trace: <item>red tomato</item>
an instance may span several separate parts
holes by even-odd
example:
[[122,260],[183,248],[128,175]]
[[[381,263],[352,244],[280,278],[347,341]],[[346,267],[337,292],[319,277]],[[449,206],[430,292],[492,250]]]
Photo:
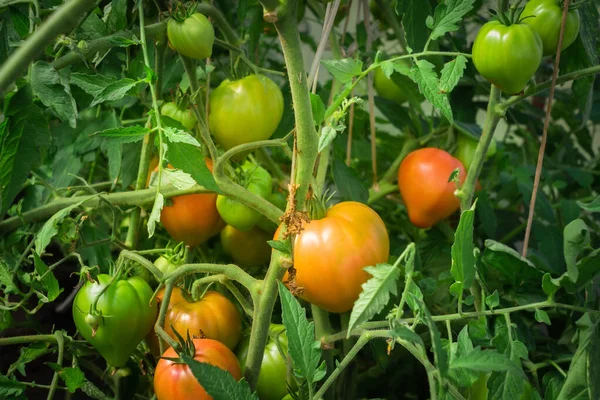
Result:
[[[350,310],[362,290],[361,285],[371,277],[363,268],[387,261],[389,256],[389,238],[384,222],[375,211],[363,204],[356,202],[342,202],[330,208],[324,218],[304,223],[304,229],[295,239],[294,250],[295,286],[304,290],[299,297],[328,311],[340,313]],[[289,279],[289,273],[285,273],[284,282]],[[274,236],[278,238],[279,229]]]
[[[209,291],[197,302],[190,302],[187,298],[188,294],[181,288],[175,287],[172,292],[165,320],[164,329],[173,339],[178,340],[173,330],[177,331],[182,337],[186,338],[188,331],[191,338],[205,337],[219,341],[233,350],[241,338],[241,316],[237,308],[228,298],[217,292]],[[156,335],[153,331],[149,340],[149,346],[157,354],[158,344]],[[164,288],[157,293],[156,297],[160,302],[164,297]]]
[[[156,367],[154,378],[154,389],[158,400],[210,400],[214,398],[208,395],[204,389],[196,379],[188,366],[183,363],[178,363],[164,358],[177,358],[178,356],[173,348],[169,348],[162,356]],[[206,362],[227,371],[237,380],[241,379],[242,374],[240,368],[239,363],[233,352],[223,344],[215,340],[209,339],[192,339],[195,346],[195,352],[194,359],[200,362]]]
[[447,182],[454,169],[459,169],[459,178],[461,186],[467,174],[461,162],[443,150],[435,148],[424,148],[412,152],[402,161],[398,173],[398,181],[400,192],[408,212],[409,218],[414,225],[421,228],[429,228],[454,213],[460,206],[459,200],[454,194],[456,187],[455,182]]
[[[170,235],[177,241],[183,241],[187,246],[194,247],[204,242],[221,231],[225,225],[218,212],[216,206],[217,193],[207,193],[205,194],[193,194],[173,197],[171,200],[173,204],[169,206],[164,205],[161,215],[161,222]],[[206,164],[212,172],[212,160],[206,159]]]

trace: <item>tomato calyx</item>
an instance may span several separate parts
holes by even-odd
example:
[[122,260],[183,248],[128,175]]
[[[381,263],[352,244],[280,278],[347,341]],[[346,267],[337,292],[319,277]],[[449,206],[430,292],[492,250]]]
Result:
[[[185,339],[175,330],[173,326],[170,326],[177,338],[178,346],[173,348],[179,357],[159,357],[159,358],[171,361],[177,364],[185,364],[185,362],[181,356],[185,355],[191,358],[193,358],[196,352],[196,348],[194,343],[190,335],[188,330],[187,334],[187,338]],[[206,338],[202,331],[200,331],[200,338],[202,339]]]
[[170,13],[169,17],[179,23],[181,23],[195,13],[197,2],[193,2],[187,4],[179,3],[173,12]]

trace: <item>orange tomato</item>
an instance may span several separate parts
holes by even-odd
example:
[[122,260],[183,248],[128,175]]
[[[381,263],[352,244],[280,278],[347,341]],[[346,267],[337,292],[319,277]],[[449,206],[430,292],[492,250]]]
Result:
[[407,209],[410,221],[419,228],[428,228],[453,214],[460,206],[459,200],[454,194],[456,187],[455,182],[447,182],[454,169],[459,169],[459,180],[462,185],[466,176],[465,170],[461,162],[445,151],[437,148],[424,148],[411,152],[402,162],[398,171],[398,182],[400,193]]
[[[175,362],[164,358],[177,358],[178,356],[173,348],[169,348],[163,354],[156,367],[154,378],[154,389],[158,400],[209,400],[214,399],[204,389],[196,379],[187,364]],[[209,339],[192,339],[195,346],[194,359],[200,362],[208,363],[227,371],[237,380],[241,379],[241,372],[238,360],[231,350],[221,343],[215,340]]]
[[[294,249],[295,287],[303,289],[299,297],[328,311],[338,313],[350,311],[362,290],[361,285],[371,277],[363,268],[387,261],[389,256],[389,238],[384,222],[374,210],[363,204],[356,202],[342,202],[330,208],[324,218],[304,223],[304,229],[295,239]],[[286,272],[284,282],[288,281],[290,272]],[[279,228],[274,237],[278,238]]]

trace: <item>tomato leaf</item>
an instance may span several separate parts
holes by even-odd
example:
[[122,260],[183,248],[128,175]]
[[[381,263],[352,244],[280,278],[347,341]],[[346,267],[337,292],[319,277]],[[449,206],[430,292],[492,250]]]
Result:
[[406,340],[424,348],[425,346],[422,338],[416,333],[412,330],[405,326],[398,326],[393,329],[390,333],[392,337],[401,339]]
[[291,242],[288,237],[288,239],[284,240],[271,240],[267,241],[270,247],[287,255],[291,255],[292,251]]
[[475,211],[476,201],[471,208],[461,213],[460,221],[454,236],[455,240],[452,246],[451,255],[452,253],[452,264],[450,272],[458,285],[459,285],[457,297],[462,298],[463,291],[471,286],[475,276],[475,263],[473,237],[473,226]]
[[50,243],[51,239],[58,233],[58,224],[76,208],[82,205],[88,198],[80,201],[67,207],[62,209],[49,218],[40,230],[35,240],[35,252],[40,256],[43,254],[46,248]]
[[156,225],[160,220],[161,211],[164,206],[164,197],[161,193],[157,193],[153,206],[153,207],[148,220],[147,227],[149,237],[153,236],[155,231]]
[[313,118],[315,125],[320,125],[324,121],[325,111],[325,106],[320,96],[312,93],[310,93],[310,98]]
[[114,142],[121,143],[133,143],[142,140],[146,134],[147,134],[151,131],[149,129],[138,125],[133,126],[113,128],[100,131],[94,133],[93,136],[97,136],[107,138]]
[[324,126],[321,131],[319,138],[318,148],[318,152],[321,152],[334,140],[337,135],[337,131],[334,127],[330,126]]
[[89,107],[93,107],[96,105],[109,101],[113,101],[122,99],[127,93],[137,85],[141,81],[136,81],[128,78],[124,78],[113,82],[106,86],[97,94],[92,102]]
[[362,290],[351,311],[347,337],[350,337],[351,332],[357,325],[370,320],[373,316],[377,314],[389,303],[390,295],[397,296],[397,281],[400,275],[400,271],[397,265],[381,264],[374,266],[368,266],[363,269],[373,276],[362,285]]
[[295,374],[299,377],[304,378],[311,384],[316,382],[317,372],[321,355],[320,342],[315,340],[315,336],[314,323],[307,320],[305,310],[285,286],[279,280],[278,282],[281,301],[283,323],[285,326],[289,345],[288,349],[293,362]]
[[457,23],[461,21],[464,15],[468,13],[473,7],[474,0],[447,0],[437,5],[433,17],[429,16],[426,20],[426,24],[428,28],[432,29],[430,40],[435,40],[442,36],[446,33],[456,31],[458,27]]
[[71,127],[76,127],[78,114],[77,105],[71,94],[69,83],[69,78],[67,70],[58,71],[44,61],[39,61],[32,65],[31,72],[31,86],[35,95],[40,99],[45,106],[51,108],[61,120],[68,122]]
[[96,74],[72,73],[70,77],[70,84],[77,86],[92,96],[96,97],[110,84],[116,81],[113,77]]
[[9,266],[5,260],[0,259],[0,287],[5,287],[2,290],[3,293],[9,294],[13,293],[14,294],[19,293],[18,287],[15,284],[13,280],[13,276],[15,276],[15,272],[10,270]]
[[211,397],[215,400],[258,400],[258,396],[251,389],[247,382],[243,378],[237,383],[235,379],[229,372],[208,363],[200,362],[181,352],[180,357],[189,367],[197,380]]
[[499,304],[499,295],[497,290],[493,290],[495,291],[490,295],[485,298],[485,302],[487,306],[491,309],[496,308]]
[[397,15],[401,17],[403,27],[406,33],[406,40],[410,46],[414,51],[419,52],[423,50],[430,32],[424,22],[431,12],[431,7],[430,2],[419,0],[398,0],[395,9]]
[[164,169],[162,173],[165,178],[175,187],[180,190],[186,190],[192,188],[196,184],[195,180],[191,176],[191,175],[179,170]]
[[200,148],[186,143],[172,142],[169,141],[167,152],[167,159],[172,166],[187,173],[200,185],[211,191],[218,193],[221,192],[214,179],[212,174],[204,162],[198,162],[194,160],[204,160],[204,155]]
[[522,374],[522,370],[512,361],[505,355],[501,354],[494,350],[481,350],[480,348],[476,348],[471,351],[454,359],[450,365],[450,371],[455,372],[459,370],[466,370],[482,372],[505,371],[511,371],[517,375]]
[[447,95],[439,91],[440,82],[434,68],[436,67],[431,62],[424,60],[418,60],[415,65],[411,68],[411,78],[418,86],[420,91],[431,104],[440,110],[443,116],[447,118],[449,122],[453,122],[452,110]]
[[[202,147],[198,140],[188,133],[187,131],[169,126],[166,126],[164,130],[165,135],[171,143],[183,143],[191,145],[197,147]],[[163,118],[168,118],[167,116]]]
[[39,253],[33,252],[34,260],[34,264],[37,277],[41,286],[41,290],[45,291],[47,295],[43,295],[39,292],[36,293],[42,302],[46,303],[54,301],[63,290],[59,285],[59,283],[53,273],[44,262],[38,254]]
[[591,241],[589,229],[583,220],[577,219],[567,225],[564,229],[564,254],[568,275],[572,282],[576,282],[579,274],[576,263],[578,257],[581,251],[589,247]]
[[27,387],[26,385],[22,383],[17,381],[16,378],[9,378],[3,374],[0,374],[0,398],[21,398],[17,396],[22,395]]
[[340,194],[345,200],[357,201],[366,204],[369,196],[368,190],[360,179],[356,175],[355,171],[350,168],[341,160],[337,158],[334,158],[332,166],[333,179]]
[[547,313],[542,309],[536,309],[535,312],[535,318],[537,322],[548,324],[546,325],[551,325],[551,321]]
[[321,62],[326,68],[340,83],[344,84],[348,83],[355,77],[362,73],[362,61],[349,58],[338,60],[322,60]]
[[450,93],[456,86],[463,75],[466,67],[467,61],[466,57],[460,55],[455,59],[446,63],[443,68],[441,72],[440,82],[439,86],[439,90],[443,93]]

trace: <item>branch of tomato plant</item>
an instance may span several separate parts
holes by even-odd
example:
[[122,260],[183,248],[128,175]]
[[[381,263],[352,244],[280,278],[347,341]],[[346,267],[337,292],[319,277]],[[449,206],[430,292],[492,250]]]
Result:
[[227,41],[234,46],[238,46],[243,42],[238,36],[233,28],[229,24],[226,19],[220,11],[216,7],[209,3],[203,3],[198,3],[196,7],[196,11],[212,19],[224,36]]
[[286,76],[284,72],[279,71],[260,67],[255,64],[246,56],[245,51],[241,48],[237,46],[231,44],[225,41],[215,38],[215,44],[228,50],[237,53],[241,59],[243,61],[252,69],[255,74],[261,73],[266,73],[281,76]]
[[[58,330],[54,332],[54,334],[58,347],[58,352],[56,364],[62,368],[62,365],[64,353],[65,337],[62,331]],[[59,378],[59,371],[55,371],[52,379],[47,397],[47,400],[51,400],[54,396],[58,384]]]
[[387,24],[391,27],[395,34],[401,49],[403,52],[407,46],[405,34],[404,30],[400,23],[400,19],[396,17],[397,14],[388,0],[376,0],[376,3],[380,10]]
[[81,17],[85,13],[96,5],[96,0],[71,0],[60,7],[11,55],[0,67],[0,96],[3,96],[6,91],[27,68],[31,61],[35,59],[48,45],[50,45],[59,34],[68,32],[77,24]]

